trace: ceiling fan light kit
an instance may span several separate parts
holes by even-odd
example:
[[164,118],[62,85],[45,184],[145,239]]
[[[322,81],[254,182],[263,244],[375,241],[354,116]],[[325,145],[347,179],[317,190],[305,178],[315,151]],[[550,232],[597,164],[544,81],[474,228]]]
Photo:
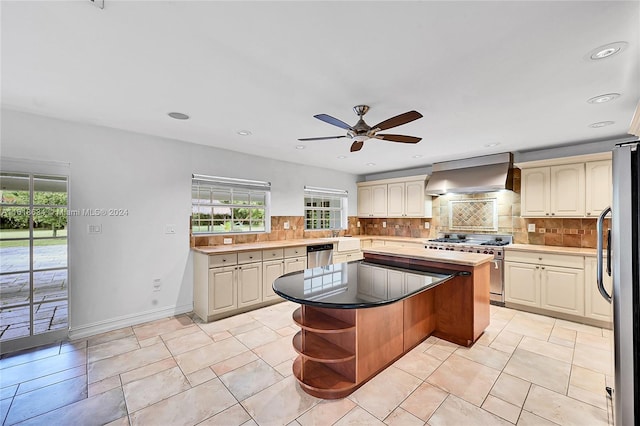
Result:
[[325,140],[349,137],[353,142],[350,148],[351,152],[359,151],[363,146],[365,141],[373,138],[387,141],[403,143],[418,143],[422,138],[412,136],[393,134],[377,134],[377,132],[385,130],[405,124],[423,117],[418,111],[410,111],[385,120],[373,126],[369,126],[362,117],[371,109],[366,105],[358,105],[352,108],[359,118],[356,124],[352,126],[336,118],[326,114],[320,114],[314,115],[315,118],[343,129],[348,130],[346,135],[324,137],[306,138],[300,138],[299,141]]

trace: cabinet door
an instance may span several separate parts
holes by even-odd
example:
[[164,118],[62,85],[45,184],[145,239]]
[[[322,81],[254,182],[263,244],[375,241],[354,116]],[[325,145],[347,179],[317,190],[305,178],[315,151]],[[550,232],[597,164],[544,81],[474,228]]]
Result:
[[550,169],[546,167],[539,168],[523,169],[521,172],[521,186],[522,196],[521,200],[522,216],[528,216],[537,217],[549,215],[550,211],[549,203],[550,203],[549,195],[550,183]]
[[400,217],[405,215],[405,183],[391,183],[387,185],[387,217]]
[[425,217],[425,184],[423,180],[411,181],[405,183],[405,216],[412,217]]
[[551,179],[550,196],[550,207],[551,215],[556,216],[574,217],[585,215],[585,172],[584,163],[579,163],[550,167]]
[[258,303],[262,301],[262,262],[258,263],[248,264],[238,266],[237,278],[238,296],[238,307],[246,306]]
[[367,186],[365,187],[358,187],[357,194],[357,206],[358,216],[363,217],[367,217],[372,216],[372,186]]
[[538,265],[514,262],[505,262],[505,301],[536,307],[540,307],[540,274]]
[[209,284],[208,295],[209,315],[235,310],[237,307],[236,278],[236,266],[229,267],[213,268],[209,270]]
[[604,161],[586,162],[586,174],[585,179],[586,183],[585,206],[585,212],[586,216],[597,217],[604,208],[612,205],[612,163],[609,159]]
[[541,308],[580,316],[584,316],[584,269],[578,269],[541,265]]
[[[605,300],[600,293],[597,287],[597,260],[593,257],[585,257],[585,317],[610,322],[612,321],[612,304]],[[611,277],[607,275],[606,271],[603,271],[603,279],[605,288],[610,295],[612,291],[612,282]]]
[[378,217],[387,217],[387,184],[379,185],[372,186],[372,215]]
[[288,273],[292,272],[299,271],[306,269],[307,263],[307,257],[299,257],[293,258],[285,259],[284,268],[284,273]]
[[272,300],[280,297],[274,292],[272,287],[273,283],[276,279],[284,274],[284,264],[282,260],[276,260],[272,261],[263,262],[263,301]]

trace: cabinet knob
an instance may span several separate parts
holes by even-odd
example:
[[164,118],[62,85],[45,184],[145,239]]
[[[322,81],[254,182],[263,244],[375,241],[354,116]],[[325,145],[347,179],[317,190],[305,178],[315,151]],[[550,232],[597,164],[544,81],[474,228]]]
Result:
[[540,269],[540,267],[538,266],[536,266],[536,269]]
[[549,213],[545,213],[545,215],[549,215]]
[[226,259],[222,259],[222,262],[226,262]]
[[590,212],[585,213],[589,216],[590,214],[591,216],[591,212]]
[[555,213],[551,213],[551,215],[555,215]]
[[540,268],[544,270],[545,268],[546,267],[542,267]]
[[542,259],[541,257],[538,258],[540,262]]

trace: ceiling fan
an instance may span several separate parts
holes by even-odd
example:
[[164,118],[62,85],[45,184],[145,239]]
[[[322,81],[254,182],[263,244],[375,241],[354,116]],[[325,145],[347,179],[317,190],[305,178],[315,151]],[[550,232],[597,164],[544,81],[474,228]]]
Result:
[[372,138],[395,142],[406,143],[417,143],[422,139],[418,137],[395,134],[377,134],[377,132],[402,125],[423,117],[418,111],[410,111],[385,120],[373,126],[369,126],[364,122],[363,117],[370,108],[366,105],[358,105],[352,108],[359,118],[358,122],[352,126],[340,120],[326,114],[322,114],[314,115],[315,118],[343,129],[348,130],[346,135],[324,137],[306,138],[300,138],[299,141],[306,141],[335,139],[349,137],[354,141],[351,146],[350,151],[352,152],[359,151],[363,146],[365,141]]

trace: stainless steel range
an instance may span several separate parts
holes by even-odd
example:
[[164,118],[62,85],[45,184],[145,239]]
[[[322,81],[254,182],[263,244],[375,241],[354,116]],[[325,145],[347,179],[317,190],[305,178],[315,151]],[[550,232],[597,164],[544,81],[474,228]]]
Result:
[[504,306],[504,275],[503,271],[504,253],[504,246],[512,243],[513,239],[512,235],[480,234],[459,234],[448,233],[444,234],[439,234],[437,239],[429,240],[424,248],[431,249],[455,251],[489,254],[494,256],[493,264],[491,268],[490,287],[490,295],[491,303]]

